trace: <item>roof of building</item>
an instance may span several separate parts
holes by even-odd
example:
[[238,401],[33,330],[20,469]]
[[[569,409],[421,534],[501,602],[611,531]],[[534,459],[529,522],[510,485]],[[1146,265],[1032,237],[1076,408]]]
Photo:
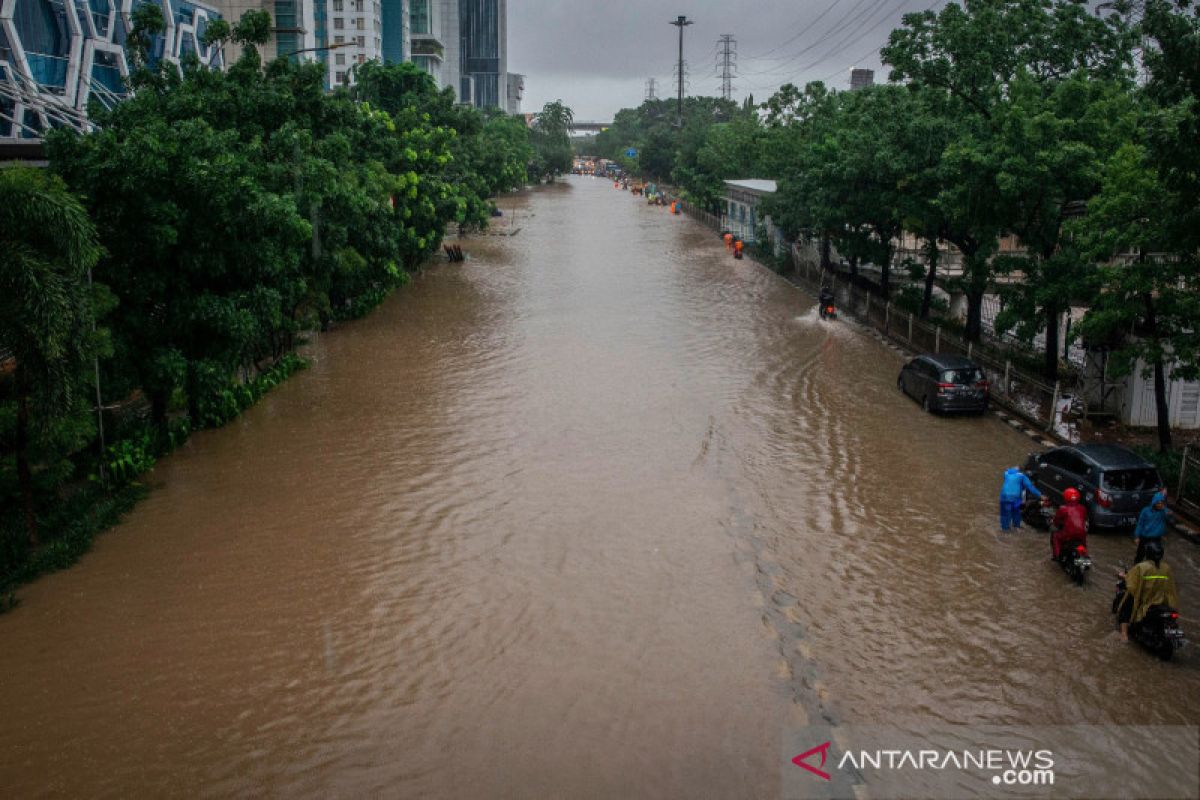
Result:
[[757,179],[743,179],[739,180],[725,180],[725,184],[728,186],[762,194],[776,193],[777,189],[777,182],[773,180]]

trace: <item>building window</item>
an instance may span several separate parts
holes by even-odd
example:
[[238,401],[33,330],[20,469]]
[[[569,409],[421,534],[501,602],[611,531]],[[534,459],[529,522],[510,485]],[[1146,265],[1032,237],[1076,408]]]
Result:
[[353,0],[353,7],[355,11],[362,12],[364,9],[364,0]]
[[366,60],[366,55],[361,53],[357,55],[357,59],[359,64],[364,64]]
[[412,34],[421,35],[427,35],[432,33],[431,26],[430,0],[412,0],[410,7],[410,30]]
[[339,30],[344,28],[344,19],[340,17],[335,17],[334,22],[334,28]]
[[346,75],[345,71],[340,70],[336,72],[336,83],[341,84],[345,83],[345,75]]
[[361,17],[357,17],[355,21],[356,28],[359,30],[365,30],[365,19]]
[[334,12],[340,12],[344,10],[344,0],[333,0],[332,8]]
[[335,57],[335,63],[340,66],[345,64],[345,55],[341,53],[337,53]]
[[356,38],[357,46],[361,48],[365,47],[365,36],[357,36]]
[[334,37],[334,44],[344,44],[346,38],[342,35],[338,35]]

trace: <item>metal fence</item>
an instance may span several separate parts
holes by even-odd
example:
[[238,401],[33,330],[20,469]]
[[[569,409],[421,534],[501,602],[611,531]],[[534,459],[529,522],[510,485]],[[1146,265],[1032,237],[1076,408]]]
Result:
[[[1081,376],[1073,373],[1052,385],[1014,365],[1011,349],[964,341],[943,326],[918,319],[912,314],[881,300],[867,287],[856,285],[850,276],[831,270],[822,271],[811,254],[794,245],[790,252],[792,264],[791,279],[807,284],[815,291],[823,284],[832,286],[842,312],[851,314],[886,337],[915,352],[956,353],[972,359],[985,371],[990,384],[992,399],[1040,430],[1074,441],[1080,440],[1079,423],[1087,417],[1088,407]],[[714,230],[719,230],[719,218],[683,202],[682,209],[691,217]]]
[[689,216],[701,223],[714,230],[720,231],[721,226],[719,217],[711,213],[695,207],[685,201],[679,201],[681,209]]
[[1170,503],[1195,519],[1200,519],[1200,453],[1193,453],[1190,445],[1183,450],[1177,487],[1175,487],[1175,494]]
[[952,330],[935,323],[920,320],[913,314],[882,300],[869,289],[856,285],[850,277],[834,271],[823,271],[807,259],[793,257],[793,278],[817,290],[822,284],[832,286],[842,313],[848,313],[886,338],[902,345],[912,352],[958,354],[972,359],[983,369],[989,381],[993,400],[1039,429],[1072,441],[1079,440],[1079,424],[1087,415],[1086,402],[1079,377],[1072,374],[1053,384],[1018,368],[1008,352],[961,339]]

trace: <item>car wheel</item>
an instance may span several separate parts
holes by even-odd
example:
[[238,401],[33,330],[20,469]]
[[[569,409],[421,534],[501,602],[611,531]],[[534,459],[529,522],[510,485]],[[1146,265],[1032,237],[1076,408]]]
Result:
[[933,413],[933,409],[930,402],[928,395],[924,395],[922,402],[922,409],[927,413]]

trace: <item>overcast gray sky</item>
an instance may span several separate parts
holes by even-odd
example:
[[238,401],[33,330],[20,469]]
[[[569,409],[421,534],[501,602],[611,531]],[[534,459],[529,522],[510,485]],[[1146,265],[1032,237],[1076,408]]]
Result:
[[943,5],[944,0],[508,0],[509,70],[527,75],[523,111],[538,111],[546,101],[561,99],[574,109],[577,120],[610,121],[617,110],[641,104],[647,78],[657,78],[659,98],[675,96],[673,74],[678,45],[676,28],[668,23],[683,13],[696,23],[685,29],[685,58],[688,63],[689,94],[718,95],[721,83],[716,70],[718,36],[727,33],[735,35],[739,55],[734,94],[739,100],[752,91],[758,101],[767,98],[778,85],[822,79],[839,89],[848,86],[849,70],[854,66],[877,69],[877,80],[884,80],[877,51],[905,13]]

